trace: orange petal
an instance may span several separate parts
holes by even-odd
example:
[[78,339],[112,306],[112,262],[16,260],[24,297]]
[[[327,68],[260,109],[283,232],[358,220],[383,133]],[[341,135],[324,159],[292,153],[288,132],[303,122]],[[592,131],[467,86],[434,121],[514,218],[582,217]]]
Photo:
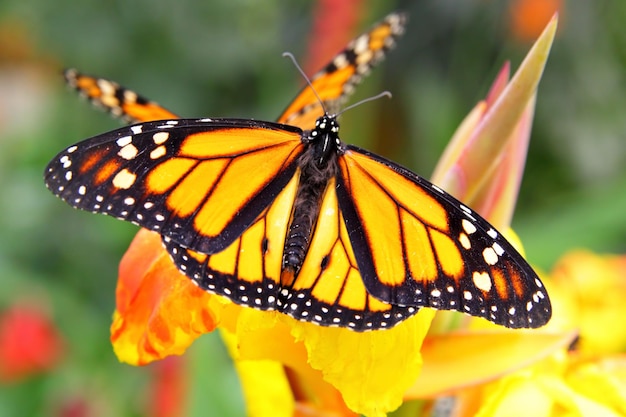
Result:
[[546,62],[556,28],[556,17],[549,24],[530,51],[511,81],[488,109],[472,133],[455,163],[456,168],[443,172],[435,177],[437,183],[458,198],[469,204],[497,165],[506,146],[506,141],[511,135],[534,96]]
[[466,202],[486,218],[498,229],[504,229],[510,226],[514,211],[524,171],[534,112],[535,96],[533,96],[506,142],[506,146],[502,151],[501,156],[491,174],[484,182],[483,187],[478,188],[474,197],[471,201]]
[[[480,101],[463,120],[456,130],[438,161],[431,177],[431,180],[438,185],[445,187],[448,185],[444,183],[446,176],[451,176],[450,172],[461,169],[458,165],[459,160],[473,135],[474,131],[485,114],[505,88],[509,80],[510,72],[510,63],[507,61],[503,66],[492,84],[485,100]],[[459,171],[457,181],[462,182],[464,177],[463,173]],[[457,195],[458,199],[463,196]]]
[[455,390],[490,380],[539,360],[558,350],[568,346],[574,339],[575,333],[571,332],[553,333],[516,330],[517,331],[471,332],[459,332],[430,336],[425,340],[422,349],[423,362],[422,372],[416,382],[406,393],[405,399],[429,398],[449,393]]
[[160,245],[160,235],[142,229],[137,235],[126,254],[120,267],[120,275],[118,283],[118,305],[111,328],[111,337],[114,349],[120,361],[136,365],[141,365],[172,355],[180,355],[200,335],[213,330],[219,321],[222,310],[230,304],[225,302],[219,297],[213,296],[195,286],[190,280],[179,273],[167,254]]

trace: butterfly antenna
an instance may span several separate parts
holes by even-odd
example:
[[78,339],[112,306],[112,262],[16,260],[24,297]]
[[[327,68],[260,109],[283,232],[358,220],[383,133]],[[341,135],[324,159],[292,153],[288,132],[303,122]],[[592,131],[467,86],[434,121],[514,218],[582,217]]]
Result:
[[380,99],[380,98],[385,97],[392,98],[392,94],[388,91],[384,91],[374,96],[369,97],[361,100],[345,108],[334,116],[338,117],[345,112],[351,109],[368,102]]
[[290,59],[296,68],[305,80],[308,85],[311,89],[318,100],[325,114],[327,110],[322,99],[321,99],[316,90],[313,86],[309,78],[298,63],[296,59],[292,53],[288,52],[285,52],[281,55]]

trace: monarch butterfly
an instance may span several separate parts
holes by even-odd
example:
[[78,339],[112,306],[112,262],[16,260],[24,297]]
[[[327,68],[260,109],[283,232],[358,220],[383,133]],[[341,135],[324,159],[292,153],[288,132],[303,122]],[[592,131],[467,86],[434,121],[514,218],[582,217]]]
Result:
[[[71,206],[121,218],[160,233],[166,248],[180,271],[205,290],[225,296],[236,303],[264,310],[276,310],[302,320],[326,326],[340,326],[359,331],[388,328],[413,315],[422,307],[458,310],[511,328],[538,327],[549,321],[552,307],[540,279],[517,251],[486,220],[435,185],[387,159],[339,140],[336,116],[324,112],[323,106],[306,87],[285,111],[277,123],[242,119],[173,119],[141,123],[99,135],[67,148],[51,161],[44,174],[47,187]],[[323,103],[332,108],[350,92],[352,86],[383,54],[403,28],[404,15],[392,14],[368,33],[361,35],[311,80]],[[104,105],[138,120],[124,93]]]

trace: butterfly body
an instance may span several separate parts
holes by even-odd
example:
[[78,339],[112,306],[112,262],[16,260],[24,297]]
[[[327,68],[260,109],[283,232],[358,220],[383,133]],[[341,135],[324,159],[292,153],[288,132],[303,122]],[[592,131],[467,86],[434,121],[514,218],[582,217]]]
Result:
[[305,145],[305,149],[298,159],[298,166],[301,172],[299,185],[294,205],[292,218],[285,243],[283,267],[297,275],[301,266],[310,241],[312,230],[319,213],[322,195],[330,180],[336,176],[338,170],[337,161],[337,155],[340,150],[341,143],[339,139],[336,118],[325,115],[316,122],[316,126],[310,133],[302,135]]

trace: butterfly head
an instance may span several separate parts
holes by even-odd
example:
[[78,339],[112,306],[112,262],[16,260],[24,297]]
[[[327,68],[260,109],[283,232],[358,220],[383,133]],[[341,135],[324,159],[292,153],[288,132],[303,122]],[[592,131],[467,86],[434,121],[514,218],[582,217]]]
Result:
[[314,148],[315,159],[319,165],[324,165],[329,159],[332,153],[339,149],[341,144],[338,133],[339,131],[339,125],[336,116],[325,114],[325,115],[317,119],[315,127],[310,133],[309,142]]

